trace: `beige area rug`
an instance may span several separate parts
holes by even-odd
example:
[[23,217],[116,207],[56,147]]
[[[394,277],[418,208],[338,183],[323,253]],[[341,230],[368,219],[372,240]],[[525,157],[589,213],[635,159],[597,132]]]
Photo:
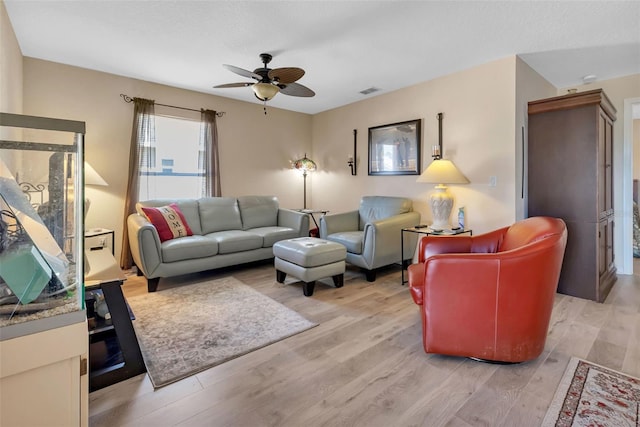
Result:
[[246,285],[232,277],[227,277],[132,297],[128,301],[136,318],[133,322],[148,373],[154,387],[159,388],[214,366],[311,328],[317,326],[290,309]]
[[562,378],[552,402],[542,423],[542,427],[596,426],[639,427],[640,396],[640,379],[607,368],[578,358],[572,358]]

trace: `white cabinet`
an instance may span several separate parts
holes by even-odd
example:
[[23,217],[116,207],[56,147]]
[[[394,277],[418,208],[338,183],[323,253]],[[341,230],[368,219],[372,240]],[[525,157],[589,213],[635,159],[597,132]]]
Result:
[[0,426],[86,426],[88,422],[88,385],[87,364],[88,340],[86,320],[74,324],[7,340],[0,341]]

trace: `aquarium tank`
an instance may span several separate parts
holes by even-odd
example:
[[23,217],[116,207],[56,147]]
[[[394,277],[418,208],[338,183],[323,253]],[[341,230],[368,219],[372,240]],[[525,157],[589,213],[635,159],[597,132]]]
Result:
[[83,166],[84,122],[0,113],[0,340],[74,323],[84,317],[83,250]]

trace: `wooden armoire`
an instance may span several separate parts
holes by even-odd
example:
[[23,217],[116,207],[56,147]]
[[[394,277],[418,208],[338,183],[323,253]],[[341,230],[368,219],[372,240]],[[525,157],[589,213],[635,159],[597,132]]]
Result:
[[561,218],[567,223],[568,240],[557,292],[600,302],[604,301],[616,279],[613,248],[614,211],[613,206],[613,123],[616,118],[616,110],[604,92],[600,89],[528,102],[528,216],[549,216]]

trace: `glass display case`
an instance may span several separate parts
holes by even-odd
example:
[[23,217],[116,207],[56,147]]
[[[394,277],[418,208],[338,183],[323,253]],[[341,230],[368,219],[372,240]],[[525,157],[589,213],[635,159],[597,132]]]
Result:
[[63,326],[85,320],[83,276],[83,221],[83,150],[85,126],[84,122],[0,113],[0,339],[3,340]]

